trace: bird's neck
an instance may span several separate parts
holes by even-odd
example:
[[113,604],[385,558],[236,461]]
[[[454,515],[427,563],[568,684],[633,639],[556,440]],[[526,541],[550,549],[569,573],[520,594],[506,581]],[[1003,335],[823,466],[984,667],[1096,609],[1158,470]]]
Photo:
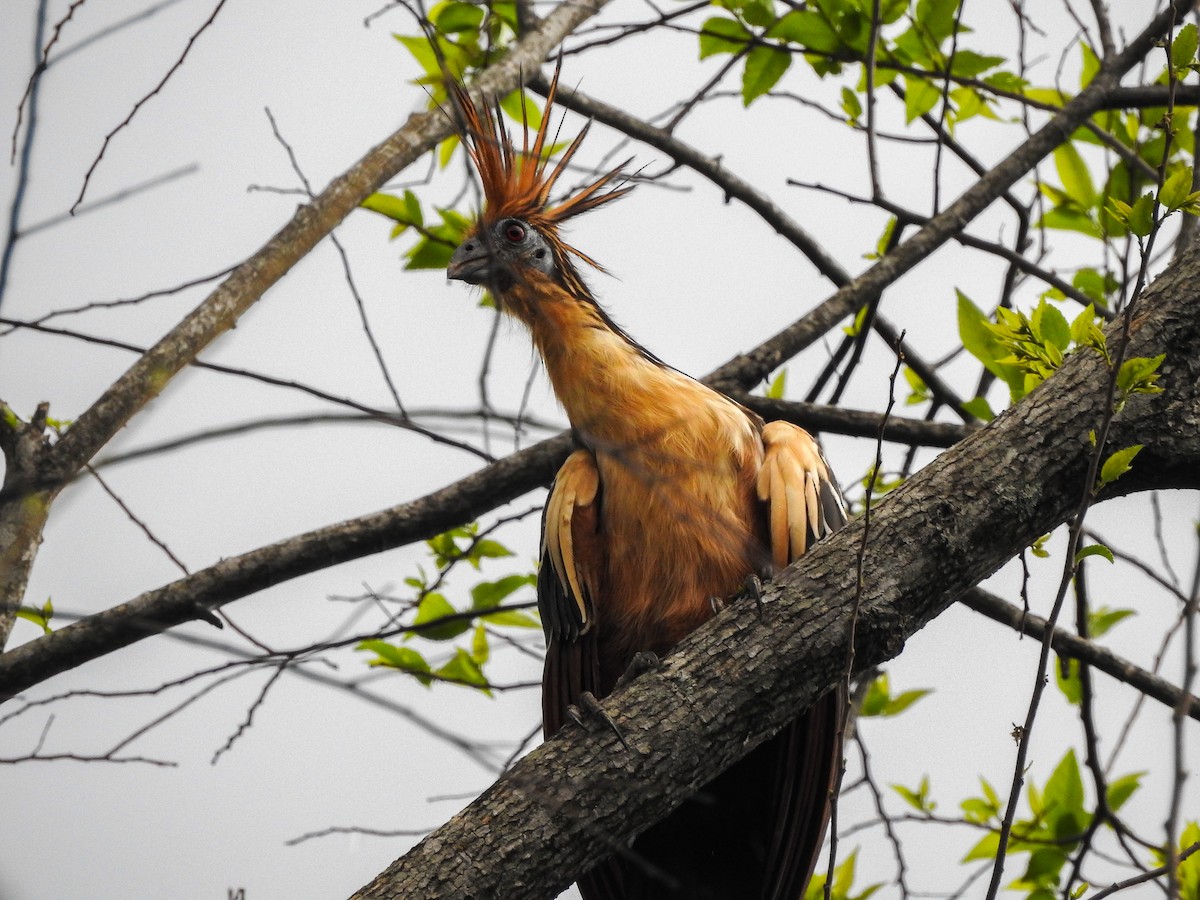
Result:
[[[729,401],[699,383],[651,358],[608,320],[592,302],[576,298],[549,282],[540,285],[532,281],[506,296],[508,310],[527,324],[555,391],[575,430],[589,443],[618,446],[643,445],[656,434],[670,432],[689,422],[704,405]],[[540,288],[536,298],[525,293]]]

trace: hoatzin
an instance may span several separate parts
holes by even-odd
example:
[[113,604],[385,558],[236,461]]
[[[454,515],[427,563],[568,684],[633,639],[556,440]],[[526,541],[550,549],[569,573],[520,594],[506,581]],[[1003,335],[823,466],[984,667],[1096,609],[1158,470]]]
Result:
[[[640,651],[663,654],[714,614],[716,598],[731,597],[750,576],[781,569],[845,520],[844,506],[825,460],[811,435],[788,422],[765,423],[744,407],[666,365],[626,335],[598,304],[576,268],[576,260],[601,268],[559,236],[559,223],[620,197],[630,188],[614,186],[620,166],[553,205],[549,195],[588,131],[585,126],[552,168],[544,157],[557,72],[532,147],[527,124],[521,151],[515,149],[495,110],[476,106],[461,88],[456,88],[465,144],[481,181],[486,206],[448,265],[448,277],[488,288],[499,308],[527,326],[579,444],[558,472],[545,507],[538,600],[548,643],[543,682],[544,734],[557,732],[586,691],[603,698]],[[833,692],[647,832],[578,881],[584,900],[683,898],[793,900],[802,897],[823,843],[837,754],[838,692]]]

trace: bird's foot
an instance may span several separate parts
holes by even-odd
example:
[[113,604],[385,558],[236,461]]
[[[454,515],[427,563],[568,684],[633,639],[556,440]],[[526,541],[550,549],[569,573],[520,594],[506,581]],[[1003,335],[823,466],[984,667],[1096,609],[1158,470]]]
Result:
[[614,690],[622,688],[640,676],[649,672],[654,671],[661,667],[662,663],[658,655],[650,651],[639,651],[632,658],[628,666],[616,683]]
[[727,604],[724,599],[717,596],[709,596],[708,601],[713,615],[718,614],[721,610],[725,608]]
[[747,575],[743,582],[743,589],[748,595],[754,599],[757,611],[760,619],[765,618],[765,613],[764,592],[762,580],[754,573]]
[[585,691],[580,694],[578,705],[571,704],[567,708],[567,715],[578,725],[590,734],[594,731],[590,723],[597,719],[604,723],[614,734],[626,750],[630,749],[622,731],[616,723],[603,708],[595,696],[591,692]]

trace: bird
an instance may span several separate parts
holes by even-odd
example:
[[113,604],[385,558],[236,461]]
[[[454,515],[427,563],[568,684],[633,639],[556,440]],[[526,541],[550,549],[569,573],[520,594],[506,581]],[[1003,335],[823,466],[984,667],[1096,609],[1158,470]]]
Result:
[[[476,104],[458,81],[452,83],[460,135],[482,187],[483,207],[447,265],[447,278],[487,288],[500,311],[525,325],[571,426],[576,446],[553,480],[543,514],[537,595],[547,646],[542,687],[543,731],[547,739],[571,721],[581,702],[608,695],[632,662],[666,654],[752,579],[778,572],[847,520],[841,493],[816,440],[799,426],[781,421],[766,422],[744,406],[662,362],[618,326],[586,285],[580,266],[605,269],[559,234],[563,222],[619,199],[630,191],[625,162],[558,200],[551,196],[588,132],[589,121],[551,164],[547,128],[559,86],[560,58],[533,141],[527,116],[519,151],[494,101]],[[799,900],[820,856],[838,769],[844,693],[836,689],[668,815],[577,881],[585,900]]]

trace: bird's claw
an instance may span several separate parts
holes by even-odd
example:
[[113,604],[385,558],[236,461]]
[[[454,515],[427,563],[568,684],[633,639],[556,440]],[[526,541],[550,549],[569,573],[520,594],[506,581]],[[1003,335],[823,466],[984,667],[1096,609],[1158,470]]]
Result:
[[626,750],[630,750],[623,733],[616,723],[603,708],[595,696],[591,692],[585,691],[580,694],[578,705],[572,704],[567,707],[567,715],[578,725],[590,734],[593,730],[588,721],[598,719],[611,730]]
[[660,658],[654,653],[650,651],[638,651],[632,658],[626,669],[619,678],[614,689],[622,688],[637,678],[648,672],[657,670],[662,664]]
[[758,613],[760,619],[765,618],[765,609],[763,584],[760,578],[756,574],[752,573],[747,575],[743,582],[743,589],[754,599]]
[[711,610],[714,615],[718,614],[727,604],[723,599],[717,596],[710,596],[708,600]]

